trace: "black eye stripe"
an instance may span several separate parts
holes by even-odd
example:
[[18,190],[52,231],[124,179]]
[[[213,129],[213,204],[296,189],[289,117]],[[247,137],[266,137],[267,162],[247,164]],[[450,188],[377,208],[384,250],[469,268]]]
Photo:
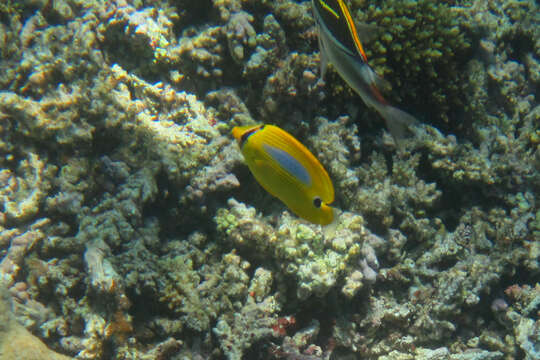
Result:
[[315,197],[313,201],[313,203],[316,208],[320,208],[322,204],[322,202],[320,198],[319,197]]
[[242,147],[249,137],[258,131],[263,130],[265,125],[261,125],[263,126],[256,127],[248,131],[247,131],[243,134],[242,135],[240,141],[240,147]]

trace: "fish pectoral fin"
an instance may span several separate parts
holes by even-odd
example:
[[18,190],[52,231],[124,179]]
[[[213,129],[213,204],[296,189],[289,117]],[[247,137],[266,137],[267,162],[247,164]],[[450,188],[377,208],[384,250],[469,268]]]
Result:
[[332,207],[328,206],[331,208],[332,212],[332,221],[323,228],[324,233],[328,236],[330,237],[334,237],[340,223],[340,217],[343,212],[340,208]]

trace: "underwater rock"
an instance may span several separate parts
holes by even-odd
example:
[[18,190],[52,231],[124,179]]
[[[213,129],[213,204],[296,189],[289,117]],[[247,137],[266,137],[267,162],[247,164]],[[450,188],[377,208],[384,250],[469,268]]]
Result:
[[11,310],[11,301],[10,297],[5,289],[3,284],[0,285],[0,360],[15,360],[19,359],[32,360],[67,360],[72,358],[58,353],[51,350],[37,337],[32,334],[24,327],[17,322]]

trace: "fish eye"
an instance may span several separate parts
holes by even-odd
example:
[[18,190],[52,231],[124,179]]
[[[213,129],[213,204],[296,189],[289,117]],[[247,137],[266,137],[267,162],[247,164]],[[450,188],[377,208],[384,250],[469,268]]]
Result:
[[315,197],[313,201],[313,203],[316,208],[320,208],[322,204],[322,202],[320,198],[319,197]]

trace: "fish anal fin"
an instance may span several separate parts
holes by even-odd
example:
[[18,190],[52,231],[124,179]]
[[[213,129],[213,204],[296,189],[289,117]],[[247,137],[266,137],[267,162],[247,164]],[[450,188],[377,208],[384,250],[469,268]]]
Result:
[[[324,79],[328,65],[329,61],[324,45],[321,39],[321,36],[318,36],[319,54],[320,52],[319,58],[320,56],[320,79]],[[320,34],[320,28],[318,31],[319,31]]]
[[365,82],[379,91],[386,92],[390,91],[392,88],[390,83],[386,80],[380,76],[367,64],[363,64],[361,68],[361,75]]

